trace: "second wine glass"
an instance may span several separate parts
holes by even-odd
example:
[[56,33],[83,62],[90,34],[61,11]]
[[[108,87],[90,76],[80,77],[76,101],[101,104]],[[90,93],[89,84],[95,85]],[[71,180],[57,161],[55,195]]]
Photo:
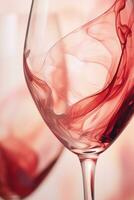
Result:
[[[44,124],[31,97],[24,81],[24,77],[23,73],[21,60],[22,56],[22,48],[25,29],[25,15],[19,15],[13,12],[15,14],[8,14],[10,13],[5,11],[7,0],[0,6],[4,14],[0,12],[0,88],[1,86],[0,93],[0,200],[20,200],[25,199],[35,191],[44,180],[45,187],[47,187],[46,180],[57,162],[62,152],[63,148],[61,144]],[[16,1],[13,2],[13,7],[16,7]]]
[[125,127],[132,116],[134,111],[134,58],[132,49],[134,48],[134,4],[132,0],[114,0],[106,4],[105,1],[97,0],[92,2],[87,0],[83,3],[83,0],[76,1],[58,0],[51,0],[47,1],[41,0],[33,0],[29,19],[24,50],[24,72],[29,89],[38,108],[44,120],[55,135],[68,149],[78,155],[82,167],[84,188],[84,194],[85,200],[94,199],[94,172],[98,155],[108,148]]

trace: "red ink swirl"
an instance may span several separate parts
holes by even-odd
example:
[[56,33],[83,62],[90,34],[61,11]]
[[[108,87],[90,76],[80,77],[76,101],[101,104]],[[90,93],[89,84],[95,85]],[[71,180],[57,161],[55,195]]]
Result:
[[92,152],[101,152],[109,146],[121,132],[132,116],[134,112],[134,28],[134,3],[130,0],[116,0],[113,6],[100,16],[72,31],[56,43],[48,52],[42,67],[39,73],[43,76],[41,78],[39,74],[34,74],[31,69],[29,58],[30,50],[28,50],[24,56],[24,70],[28,86],[40,112],[49,127],[54,133],[64,144],[68,148],[77,153]]

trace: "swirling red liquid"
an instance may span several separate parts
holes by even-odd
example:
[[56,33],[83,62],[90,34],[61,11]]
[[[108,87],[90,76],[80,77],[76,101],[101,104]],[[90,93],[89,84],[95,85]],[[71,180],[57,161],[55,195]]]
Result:
[[86,153],[100,153],[110,145],[117,137],[128,123],[134,112],[134,27],[134,3],[130,0],[116,0],[112,7],[100,16],[72,31],[56,43],[48,52],[42,67],[39,73],[34,74],[30,60],[31,50],[26,50],[24,57],[24,70],[28,86],[35,102],[43,118],[49,127],[58,138],[63,142],[66,147],[79,154]]

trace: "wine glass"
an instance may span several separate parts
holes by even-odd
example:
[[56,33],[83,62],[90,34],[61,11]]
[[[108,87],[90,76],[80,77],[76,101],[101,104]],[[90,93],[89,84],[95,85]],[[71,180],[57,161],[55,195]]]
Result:
[[37,189],[41,182],[46,179],[56,163],[63,149],[61,144],[50,131],[46,125],[44,128],[44,124],[31,97],[24,81],[24,77],[22,69],[22,61],[21,63],[22,53],[21,46],[24,40],[24,33],[21,29],[22,23],[21,25],[19,16],[15,14],[6,14],[8,13],[0,15],[0,84],[1,88],[0,103],[0,199],[11,200],[23,199]]
[[96,164],[99,154],[108,148],[119,135],[128,123],[134,112],[134,14],[134,2],[131,0],[119,0],[109,1],[97,0],[93,1],[87,0],[83,2],[83,0],[72,1],[66,0],[33,0],[28,25],[24,49],[24,72],[27,84],[33,98],[45,122],[58,139],[70,150],[78,156],[82,167],[84,188],[84,200],[94,200],[94,173]]
[[[28,92],[24,86],[12,92],[2,100],[1,99],[0,106],[1,113],[0,120],[1,125],[0,128],[1,132],[0,139],[0,170],[1,168],[0,177],[0,196],[7,200],[17,198],[15,199],[23,198],[31,194],[47,176],[55,164],[59,157],[62,151],[62,146],[58,142],[52,135],[47,127],[44,127],[40,118],[37,112],[32,103]],[[12,117],[14,112],[17,116]],[[34,119],[31,118],[34,114]]]

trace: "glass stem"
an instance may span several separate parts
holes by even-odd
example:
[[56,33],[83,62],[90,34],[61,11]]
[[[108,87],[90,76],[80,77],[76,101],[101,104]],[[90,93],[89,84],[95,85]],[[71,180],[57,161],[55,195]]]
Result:
[[94,184],[95,170],[97,159],[98,158],[82,158],[79,156],[80,161],[82,170],[83,179],[84,195],[84,200],[95,200],[94,195]]

